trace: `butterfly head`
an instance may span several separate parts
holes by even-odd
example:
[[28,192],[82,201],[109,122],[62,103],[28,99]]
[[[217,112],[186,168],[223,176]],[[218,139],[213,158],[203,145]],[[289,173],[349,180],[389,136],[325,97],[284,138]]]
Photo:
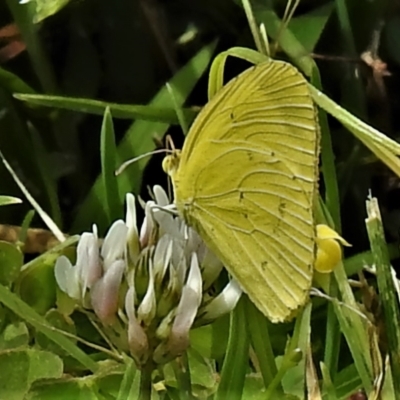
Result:
[[176,173],[177,173],[179,167],[181,156],[181,151],[179,150],[174,150],[171,154],[166,156],[163,160],[162,165],[163,170],[170,176],[173,182],[175,182]]

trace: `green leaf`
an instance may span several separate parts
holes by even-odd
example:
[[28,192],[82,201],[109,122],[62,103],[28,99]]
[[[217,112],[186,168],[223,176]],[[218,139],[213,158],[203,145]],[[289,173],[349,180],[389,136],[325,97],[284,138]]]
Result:
[[27,327],[25,323],[21,322],[16,322],[6,326],[4,330],[1,332],[0,339],[0,348],[1,350],[17,348],[23,346],[27,346],[30,340],[29,332]]
[[17,291],[23,301],[30,305],[34,310],[41,314],[47,312],[50,308],[54,306],[56,297],[56,283],[54,273],[54,263],[43,262],[43,263],[37,265],[36,269],[31,269],[23,274],[23,275],[18,281]]
[[309,53],[313,52],[314,49],[331,15],[334,8],[332,3],[328,3],[313,9],[309,12],[298,17],[292,18],[289,23],[288,28],[301,43],[308,54]]
[[11,310],[22,319],[56,343],[66,351],[69,355],[77,360],[88,369],[94,372],[98,369],[97,364],[68,338],[64,335],[56,330],[40,315],[7,288],[0,284],[0,303],[1,303]]
[[76,378],[62,381],[58,381],[51,384],[47,384],[35,385],[35,387],[30,394],[28,400],[69,400],[73,399],[78,400],[99,400],[96,384],[93,381],[86,378]]
[[0,398],[10,400],[22,400],[26,399],[26,395],[32,383],[40,379],[60,378],[63,371],[63,365],[61,359],[57,356],[48,352],[32,349],[23,349],[4,352],[0,352]]
[[4,241],[0,241],[0,283],[6,286],[10,286],[18,277],[23,263],[23,255],[21,251],[14,245],[10,243]]

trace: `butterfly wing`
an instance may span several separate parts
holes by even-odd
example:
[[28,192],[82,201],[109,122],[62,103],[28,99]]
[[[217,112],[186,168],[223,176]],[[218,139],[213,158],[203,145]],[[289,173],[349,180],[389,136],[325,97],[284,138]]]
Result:
[[315,195],[317,186],[318,134],[315,111],[305,80],[295,69],[286,63],[275,61],[261,64],[249,69],[222,88],[204,108],[192,126],[182,151],[181,158],[175,181],[175,203],[188,223],[195,228],[209,247],[214,251],[259,309],[274,322],[287,320],[299,306],[305,303],[311,285],[313,265],[315,257],[315,227],[313,213]]

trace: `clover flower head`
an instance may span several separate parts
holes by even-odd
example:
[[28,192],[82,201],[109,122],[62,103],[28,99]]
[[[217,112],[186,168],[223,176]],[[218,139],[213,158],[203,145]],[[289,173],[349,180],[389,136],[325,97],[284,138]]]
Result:
[[216,291],[214,285],[223,268],[222,264],[204,243],[196,231],[186,225],[177,214],[175,206],[171,204],[165,191],[159,185],[153,188],[154,199],[143,204],[145,215],[142,225],[138,230],[135,199],[131,193],[126,196],[127,211],[125,221],[120,220],[113,222],[101,246],[98,238],[96,225],[91,233],[83,233],[77,247],[77,260],[74,266],[64,255],[58,258],[55,268],[56,279],[60,289],[77,301],[78,306],[91,309],[106,329],[118,329],[123,326],[126,344],[121,350],[130,352],[138,365],[143,365],[151,358],[153,362],[161,364],[169,361],[183,353],[189,345],[189,331],[194,327],[209,323],[234,308],[241,295],[241,289],[235,281],[231,280],[221,292]]

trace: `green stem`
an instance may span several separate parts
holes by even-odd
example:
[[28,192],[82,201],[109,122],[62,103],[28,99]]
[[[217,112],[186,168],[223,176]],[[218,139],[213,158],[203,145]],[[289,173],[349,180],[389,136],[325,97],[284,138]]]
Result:
[[152,388],[152,374],[154,369],[154,365],[152,361],[148,361],[143,367],[141,370],[140,385],[139,400],[151,400]]

